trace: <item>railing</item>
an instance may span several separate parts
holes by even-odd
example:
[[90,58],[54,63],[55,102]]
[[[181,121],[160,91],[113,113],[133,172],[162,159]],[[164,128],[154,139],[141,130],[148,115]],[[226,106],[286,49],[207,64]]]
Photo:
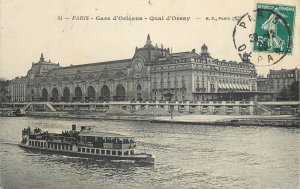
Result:
[[271,114],[273,110],[270,108],[269,108],[266,106],[258,103],[257,106],[257,107],[266,112],[270,114]]
[[136,144],[135,143],[123,144],[106,143],[105,143],[103,143],[103,147],[106,149],[131,149],[136,147]]

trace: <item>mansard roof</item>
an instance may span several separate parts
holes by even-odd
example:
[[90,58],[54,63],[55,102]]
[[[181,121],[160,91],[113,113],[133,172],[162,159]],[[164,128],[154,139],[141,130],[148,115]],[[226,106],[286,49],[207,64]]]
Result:
[[123,62],[128,63],[132,61],[132,59],[122,59],[120,60],[107,61],[103,62],[89,63],[86,64],[74,65],[63,67],[58,68],[56,69],[61,69],[76,68],[90,66],[106,65],[107,64],[121,63]]
[[270,70],[269,74],[279,74],[294,73],[295,71],[295,69],[281,69],[279,70]]

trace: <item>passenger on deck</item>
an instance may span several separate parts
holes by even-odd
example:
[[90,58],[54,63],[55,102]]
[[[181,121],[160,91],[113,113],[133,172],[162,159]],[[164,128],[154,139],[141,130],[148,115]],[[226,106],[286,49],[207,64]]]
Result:
[[118,139],[117,143],[120,144],[122,144],[122,140],[120,140]]

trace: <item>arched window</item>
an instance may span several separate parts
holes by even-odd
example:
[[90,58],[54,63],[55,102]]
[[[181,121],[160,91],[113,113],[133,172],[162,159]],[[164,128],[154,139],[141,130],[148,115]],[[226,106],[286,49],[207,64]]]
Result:
[[141,91],[142,89],[142,87],[139,83],[137,86],[137,91]]
[[105,86],[102,86],[101,91],[101,99],[106,101],[109,100],[110,100],[110,91],[107,85],[103,85]]
[[42,92],[42,96],[43,100],[47,100],[48,96],[48,92],[46,88],[43,88]]
[[69,88],[65,87],[63,91],[63,101],[69,101],[70,99],[70,92]]
[[255,82],[251,82],[251,91],[256,91],[256,87]]
[[78,85],[75,89],[75,99],[76,101],[80,101],[82,98],[82,91],[80,87]]
[[120,85],[117,85],[116,90],[116,99],[114,100],[125,100],[125,89],[123,85],[122,84],[118,84]]
[[87,94],[89,99],[95,99],[96,94],[95,93],[95,88],[93,86],[89,86],[87,90],[88,94]]
[[52,100],[54,101],[58,101],[58,92],[57,88],[53,88],[52,91]]
[[142,101],[143,99],[142,98],[142,94],[141,93],[137,93],[137,101]]

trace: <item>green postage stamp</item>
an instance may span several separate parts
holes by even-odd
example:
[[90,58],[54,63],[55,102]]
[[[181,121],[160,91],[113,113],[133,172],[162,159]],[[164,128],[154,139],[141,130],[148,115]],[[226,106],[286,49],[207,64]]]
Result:
[[254,52],[260,52],[260,51],[272,53],[273,52],[287,54],[291,54],[293,49],[293,43],[295,15],[296,9],[294,6],[279,5],[271,4],[257,4],[257,8],[255,25],[253,49]]

